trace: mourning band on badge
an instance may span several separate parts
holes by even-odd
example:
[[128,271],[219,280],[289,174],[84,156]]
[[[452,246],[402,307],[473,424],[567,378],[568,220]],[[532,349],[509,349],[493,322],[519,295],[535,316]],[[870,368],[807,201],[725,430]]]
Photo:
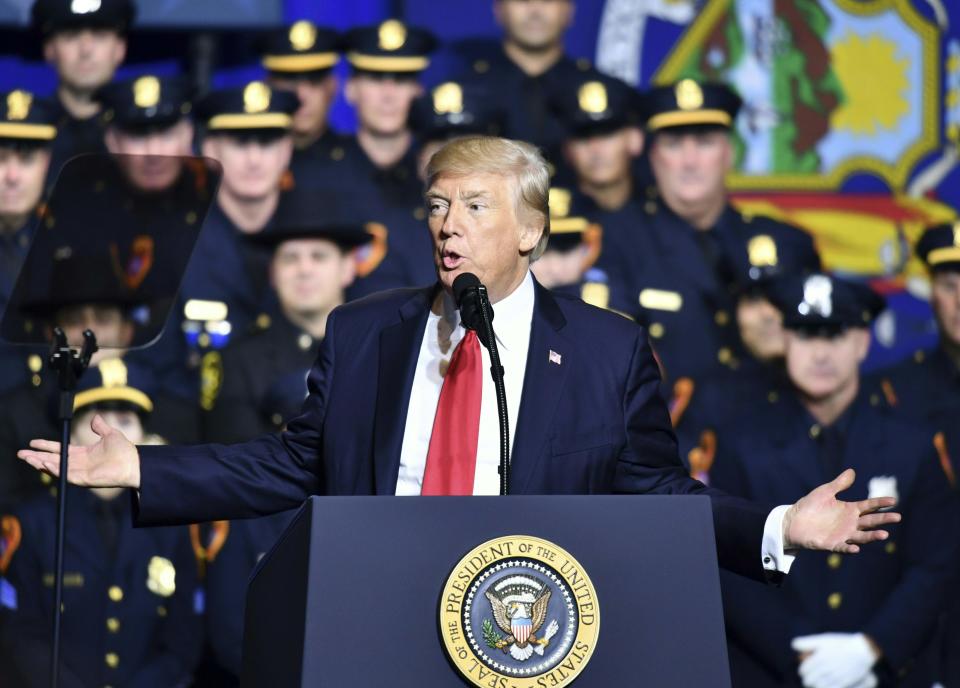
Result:
[[533,688],[547,685],[558,686],[571,684],[589,662],[597,643],[600,617],[596,591],[585,570],[569,553],[551,542],[526,535],[513,535],[490,540],[473,549],[456,564],[445,584],[439,606],[439,624],[445,650],[457,670],[475,686],[496,686],[500,688]]

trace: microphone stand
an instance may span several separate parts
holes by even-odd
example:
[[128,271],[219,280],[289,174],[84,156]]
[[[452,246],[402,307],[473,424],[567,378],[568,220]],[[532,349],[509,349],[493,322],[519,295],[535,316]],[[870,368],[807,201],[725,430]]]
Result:
[[498,471],[500,478],[500,495],[508,495],[510,488],[510,447],[508,415],[504,379],[504,370],[501,364],[498,347],[492,326],[491,307],[486,287],[481,284],[477,287],[478,309],[481,318],[484,335],[490,354],[491,362],[490,372],[495,386],[500,433],[500,462]]
[[59,393],[58,419],[61,423],[60,468],[58,492],[54,584],[54,614],[51,668],[51,687],[57,688],[59,680],[59,669],[63,580],[63,567],[68,463],[68,453],[76,383],[88,366],[91,358],[98,348],[94,333],[89,329],[83,332],[84,343],[79,354],[68,345],[66,335],[60,327],[55,327],[53,332],[54,338],[49,359],[50,368],[57,372]]

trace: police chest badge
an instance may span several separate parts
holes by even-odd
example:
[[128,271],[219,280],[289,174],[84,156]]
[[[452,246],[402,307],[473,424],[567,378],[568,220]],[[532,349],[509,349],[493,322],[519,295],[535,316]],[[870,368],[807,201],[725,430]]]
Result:
[[444,646],[453,664],[473,685],[500,688],[526,688],[569,685],[586,666],[596,646],[600,618],[595,589],[586,572],[571,555],[551,542],[529,536],[517,535],[494,539],[480,545],[463,557],[447,579],[440,602],[439,619]]

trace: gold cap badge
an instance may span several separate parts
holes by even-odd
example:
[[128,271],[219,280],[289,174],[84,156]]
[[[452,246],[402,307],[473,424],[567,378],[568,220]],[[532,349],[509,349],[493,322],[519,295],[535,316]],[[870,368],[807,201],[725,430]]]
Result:
[[33,99],[33,95],[28,92],[20,90],[15,90],[7,95],[7,118],[14,121],[26,119],[29,114]]
[[108,388],[125,387],[128,383],[128,377],[127,368],[123,361],[118,359],[107,359],[101,362],[98,367],[101,375],[103,386]]
[[571,202],[571,194],[568,190],[561,188],[549,188],[548,204],[551,217],[565,217],[569,215]]
[[309,50],[315,46],[317,35],[317,30],[315,26],[312,22],[305,20],[301,20],[294,23],[291,27],[288,35],[289,41],[294,50],[301,52]]
[[159,80],[154,76],[144,76],[137,79],[132,85],[135,105],[140,108],[148,108],[155,107],[159,101],[161,88]]
[[606,88],[601,82],[595,81],[591,81],[582,85],[578,92],[578,101],[580,109],[591,114],[599,114],[605,112],[608,107],[608,97]]
[[460,85],[453,82],[446,82],[436,87],[433,91],[433,109],[438,114],[458,114],[463,112],[463,93]]
[[695,81],[691,79],[683,79],[675,86],[675,97],[679,108],[686,111],[700,109],[703,105],[703,93],[699,84]]
[[245,113],[256,113],[265,112],[270,107],[271,92],[270,88],[264,83],[260,81],[255,81],[248,84],[245,89],[243,95]]
[[378,33],[379,49],[387,51],[393,51],[402,47],[406,41],[407,35],[407,30],[403,23],[395,19],[391,19],[383,22],[379,27]]
[[778,265],[777,247],[773,239],[768,235],[757,235],[750,239],[748,243],[748,256],[751,266],[758,267],[770,267]]

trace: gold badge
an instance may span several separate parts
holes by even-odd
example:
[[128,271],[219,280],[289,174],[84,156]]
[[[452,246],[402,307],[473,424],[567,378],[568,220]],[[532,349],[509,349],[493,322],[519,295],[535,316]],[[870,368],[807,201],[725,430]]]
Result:
[[434,111],[438,114],[458,114],[463,112],[463,94],[461,86],[454,82],[446,82],[436,87],[433,91],[433,105]]
[[153,593],[163,597],[169,597],[173,595],[176,589],[175,582],[176,573],[172,562],[164,557],[155,556],[150,559],[148,566],[148,571],[147,588]]
[[128,378],[127,367],[121,359],[117,358],[113,359],[107,359],[101,362],[98,367],[101,375],[103,386],[109,388],[125,387],[128,383]]
[[758,235],[751,238],[748,244],[748,256],[751,266],[758,267],[772,267],[778,265],[778,257],[776,244],[770,235]]
[[703,93],[699,84],[695,81],[691,79],[685,79],[677,83],[675,89],[675,97],[679,108],[686,111],[700,109],[703,104]]
[[289,41],[294,50],[301,52],[309,50],[315,46],[317,35],[317,30],[312,22],[305,20],[301,20],[294,23],[291,27],[288,35]]
[[20,90],[15,90],[7,95],[7,119],[13,121],[18,121],[26,119],[29,114],[33,99],[32,93]]
[[249,113],[259,113],[267,111],[270,105],[271,95],[271,91],[269,87],[261,81],[253,81],[245,87],[243,96],[244,106],[244,112]]
[[379,27],[378,33],[379,49],[387,51],[393,51],[402,47],[406,41],[407,35],[407,31],[403,23],[395,19],[391,19],[383,22]]
[[159,103],[161,89],[159,80],[154,76],[144,76],[139,78],[134,82],[132,87],[134,96],[134,101],[136,106],[144,109],[154,107]]
[[208,411],[214,408],[223,380],[223,368],[221,354],[217,351],[209,351],[201,358],[201,373],[200,404],[203,409]]
[[571,201],[571,192],[562,188],[549,188],[548,204],[551,218],[557,217],[561,218],[569,216]]
[[476,686],[507,686],[518,688],[565,685],[575,679],[589,662],[597,643],[600,617],[596,591],[586,572],[576,559],[552,542],[525,535],[513,535],[490,540],[472,550],[454,567],[444,587],[439,606],[440,631],[446,651],[453,664],[470,683]]
[[582,85],[578,92],[578,101],[580,109],[585,112],[592,114],[599,114],[605,112],[608,107],[608,98],[606,88],[601,82],[595,81],[591,81]]
[[639,303],[643,308],[653,310],[660,310],[672,312],[679,311],[682,307],[682,295],[678,292],[648,288],[641,291],[639,295]]
[[598,282],[586,282],[581,289],[581,299],[586,303],[606,310],[609,306],[610,289],[608,285]]

